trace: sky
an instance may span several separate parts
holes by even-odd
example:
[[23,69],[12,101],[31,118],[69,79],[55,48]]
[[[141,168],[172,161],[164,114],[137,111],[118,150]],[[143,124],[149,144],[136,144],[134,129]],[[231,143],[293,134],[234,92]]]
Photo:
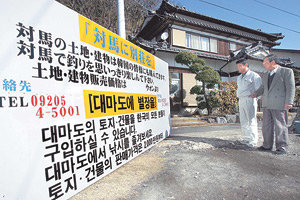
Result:
[[[275,48],[286,49],[293,49],[300,50],[300,5],[300,0],[204,0],[206,1],[244,14],[253,17],[296,31],[298,31],[299,33],[293,32],[289,30],[271,25],[252,19],[240,15],[203,2],[200,0],[173,0],[173,2],[177,3],[181,6],[185,6],[187,10],[188,10],[226,21],[243,26],[254,29],[261,29],[261,31],[268,33],[281,33],[286,36],[281,40],[277,41],[282,43],[280,46],[276,46]],[[297,15],[299,16],[296,16],[283,12],[259,3],[257,1],[265,3]]]

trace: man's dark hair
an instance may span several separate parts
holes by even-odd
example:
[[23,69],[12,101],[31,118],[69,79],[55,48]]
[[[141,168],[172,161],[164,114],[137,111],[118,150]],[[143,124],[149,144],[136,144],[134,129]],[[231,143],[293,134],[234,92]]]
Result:
[[269,62],[275,61],[276,64],[279,64],[280,62],[279,56],[278,58],[276,55],[272,54],[269,55],[264,58],[268,58]]
[[242,63],[244,66],[247,62],[248,63],[247,59],[243,58],[238,60],[237,59],[236,64]]

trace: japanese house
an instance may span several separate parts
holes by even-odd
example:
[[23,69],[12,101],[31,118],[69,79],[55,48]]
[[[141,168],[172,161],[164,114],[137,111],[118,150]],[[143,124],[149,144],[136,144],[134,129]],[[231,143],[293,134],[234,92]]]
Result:
[[280,44],[278,41],[284,37],[281,33],[267,33],[242,26],[218,19],[189,11],[183,7],[174,6],[167,1],[163,0],[159,8],[153,13],[149,13],[143,24],[139,33],[130,39],[131,41],[160,58],[168,63],[172,86],[170,93],[172,99],[171,112],[178,112],[183,110],[188,111],[193,111],[197,105],[194,95],[189,94],[190,88],[197,84],[196,80],[194,79],[195,75],[191,73],[188,67],[175,62],[175,57],[177,53],[184,50],[195,53],[206,61],[206,64],[212,67],[220,73],[222,80],[236,80],[237,75],[239,75],[235,62],[231,62],[242,49],[247,49],[247,53],[252,55],[251,65],[251,70],[256,71],[260,73],[264,71],[260,57],[267,55],[270,49]]

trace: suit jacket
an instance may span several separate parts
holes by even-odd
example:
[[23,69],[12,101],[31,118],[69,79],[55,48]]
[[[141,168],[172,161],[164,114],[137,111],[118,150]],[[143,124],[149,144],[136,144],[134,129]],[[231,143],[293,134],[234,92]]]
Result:
[[269,72],[263,74],[261,87],[256,91],[258,97],[262,95],[262,107],[269,109],[281,110],[285,110],[284,109],[285,104],[293,104],[293,102],[295,94],[295,85],[294,74],[292,70],[288,68],[280,67],[280,66],[275,74],[272,82],[269,89],[268,88],[268,78]]

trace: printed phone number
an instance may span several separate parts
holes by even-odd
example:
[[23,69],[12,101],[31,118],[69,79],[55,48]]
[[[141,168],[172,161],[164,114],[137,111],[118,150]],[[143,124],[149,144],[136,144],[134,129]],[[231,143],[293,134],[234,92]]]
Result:
[[79,110],[78,106],[72,106],[66,107],[65,108],[66,104],[65,96],[54,96],[46,95],[48,96],[42,95],[38,96],[36,95],[32,95],[31,99],[31,103],[33,107],[39,107],[36,113],[36,116],[40,118],[44,118],[46,114],[51,114],[52,118],[70,116],[79,116]]

